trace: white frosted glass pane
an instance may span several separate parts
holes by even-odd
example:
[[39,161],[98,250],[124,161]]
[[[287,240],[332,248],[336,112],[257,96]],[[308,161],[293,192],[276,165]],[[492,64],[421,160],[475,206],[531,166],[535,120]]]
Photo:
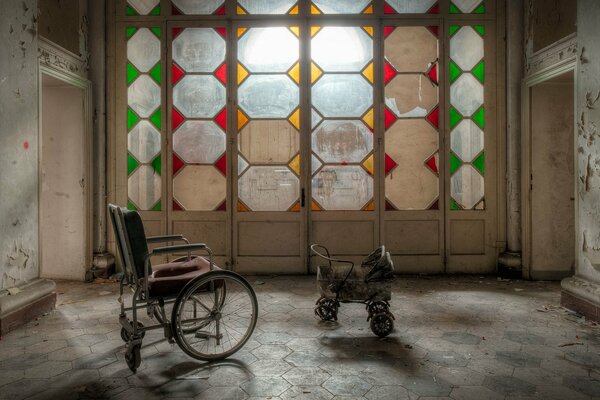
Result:
[[484,178],[470,165],[464,165],[451,177],[451,196],[456,201],[465,209],[473,209],[478,202],[484,197]]
[[225,42],[223,38],[211,28],[188,28],[179,34],[173,42],[172,47],[174,61],[187,72],[212,72],[224,62],[225,58]]
[[248,162],[242,157],[240,156],[238,156],[238,176],[242,174],[249,166]]
[[450,40],[450,58],[464,71],[469,71],[484,57],[484,44],[483,39],[471,26],[464,26],[455,33]]
[[161,52],[160,47],[160,40],[147,28],[141,28],[127,41],[127,57],[138,70],[144,73],[149,71],[154,65],[160,61]]
[[130,5],[141,15],[146,15],[150,13],[160,2],[160,0],[128,0],[129,5]]
[[339,163],[343,162],[356,163],[362,161],[367,154],[373,149],[373,136],[369,129],[360,121],[348,120],[325,120],[313,134],[312,141],[312,150],[316,154],[326,163]]
[[323,165],[321,161],[314,155],[312,155],[311,158],[311,173],[313,174]]
[[240,151],[247,160],[253,164],[287,164],[299,150],[299,135],[297,130],[286,120],[252,120],[241,131],[238,136],[238,143]]
[[202,15],[211,14],[215,12],[224,2],[224,0],[172,0],[173,4],[184,14],[197,15]]
[[247,11],[251,14],[287,14],[290,9],[294,6],[297,0],[239,0],[238,3]]
[[312,89],[312,104],[326,117],[360,117],[370,108],[373,102],[373,88],[361,75],[355,74],[326,74],[316,82]]
[[361,166],[325,166],[312,178],[312,197],[326,210],[361,210],[373,196],[373,179]]
[[373,42],[370,36],[360,27],[324,27],[315,35],[311,42],[311,58],[317,64],[326,72],[358,72],[362,70],[373,57]]
[[173,88],[173,105],[188,118],[212,118],[221,110],[225,107],[226,99],[226,89],[217,79],[212,76],[202,75],[187,75]]
[[286,75],[252,75],[246,79],[238,89],[238,101],[241,108],[252,118],[287,118],[299,104],[299,87]]
[[323,119],[319,114],[314,108],[311,108],[311,126],[313,130],[322,120]]
[[464,13],[469,13],[473,12],[476,7],[483,1],[481,0],[452,0],[453,3]]
[[372,0],[313,0],[313,3],[325,14],[358,14],[362,12],[369,4]]
[[271,27],[267,28],[252,28],[242,36],[238,43],[238,57],[240,62],[251,72],[286,72],[299,58],[299,40],[290,30],[284,27]]
[[451,104],[464,116],[470,117],[483,103],[484,97],[484,91],[483,86],[472,74],[463,74],[452,84],[450,90]]
[[238,185],[238,194],[240,199],[253,211],[287,211],[299,197],[299,179],[285,166],[255,166],[250,168],[239,178]]
[[128,89],[128,104],[140,117],[147,118],[158,108],[161,102],[161,94],[160,87],[147,75],[142,75],[132,83]]
[[186,163],[212,164],[225,152],[226,140],[225,133],[214,123],[210,121],[186,121],[177,129],[173,135],[173,149]]
[[427,115],[428,111],[433,109],[438,102],[438,87],[434,84],[425,76],[421,74],[399,74],[385,87],[386,104],[397,116],[402,118],[411,117],[422,117]]
[[462,120],[451,133],[451,149],[456,154],[465,162],[470,162],[483,150],[484,140],[484,133],[472,120]]
[[397,13],[425,13],[439,0],[385,0]]
[[161,190],[161,178],[150,165],[141,165],[128,179],[128,194],[130,199],[137,205],[140,210],[149,210],[160,200]]
[[128,135],[128,150],[137,160],[143,163],[150,163],[160,151],[161,147],[161,135],[151,123],[146,120],[142,120],[132,129]]
[[173,195],[176,201],[183,206],[184,210],[207,211],[216,209],[225,199],[226,195],[226,179],[215,167],[206,165],[187,165],[173,178]]

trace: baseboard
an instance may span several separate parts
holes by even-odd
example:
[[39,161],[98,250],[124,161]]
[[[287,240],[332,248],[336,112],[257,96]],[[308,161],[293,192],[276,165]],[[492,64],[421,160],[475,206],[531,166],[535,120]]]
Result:
[[591,281],[585,278],[576,276],[564,279],[561,283],[561,303],[564,307],[577,312],[583,315],[588,319],[600,322],[600,284]]
[[562,289],[561,294],[561,305],[567,309],[575,311],[580,314],[585,316],[588,319],[595,321],[600,322],[600,306],[597,305],[589,301],[576,296]]
[[556,281],[560,281],[565,278],[569,277],[573,275],[573,271],[550,271],[552,270],[544,271],[539,271],[531,270],[530,275],[532,280]]
[[1,336],[46,313],[54,309],[56,302],[56,293],[52,292],[30,303],[25,306],[11,312],[4,316],[0,317],[0,336]]

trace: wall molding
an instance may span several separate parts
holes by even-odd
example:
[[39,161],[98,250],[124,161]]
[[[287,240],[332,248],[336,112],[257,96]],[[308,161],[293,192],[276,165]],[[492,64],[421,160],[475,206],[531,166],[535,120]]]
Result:
[[38,58],[41,66],[66,74],[81,78],[85,78],[87,79],[89,66],[87,58],[79,56],[40,36],[39,39],[38,54]]
[[576,32],[527,57],[525,69],[526,77],[538,74],[548,69],[560,64],[568,64],[575,60],[577,56],[577,37]]

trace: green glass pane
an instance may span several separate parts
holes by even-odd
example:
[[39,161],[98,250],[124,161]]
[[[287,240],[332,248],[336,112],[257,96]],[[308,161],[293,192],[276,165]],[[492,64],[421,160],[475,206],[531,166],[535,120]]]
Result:
[[450,128],[453,129],[462,119],[462,117],[454,107],[450,107]]
[[462,73],[462,71],[451,59],[450,64],[450,82],[453,83]]
[[158,130],[161,130],[161,126],[162,118],[161,111],[160,107],[159,107],[154,114],[150,116],[150,120],[155,126]]
[[132,108],[128,108],[127,115],[127,125],[128,131],[132,129],[140,120],[140,118],[130,109]]
[[473,166],[483,175],[484,175],[485,169],[485,156],[483,151],[472,163]]
[[160,16],[161,12],[160,4],[151,11],[149,15],[156,16]]
[[126,73],[127,83],[128,86],[139,77],[140,74],[134,66],[129,62],[127,64],[127,69]]
[[129,16],[137,16],[138,14],[131,6],[127,5],[126,8],[126,15]]
[[451,38],[460,28],[460,26],[456,25],[451,25],[449,28],[449,34]]
[[450,209],[453,210],[461,210],[462,208],[455,200],[451,198],[450,203]]
[[138,29],[139,28],[133,27],[128,27],[130,28],[126,28],[126,38],[128,39],[132,37]]
[[483,2],[472,12],[475,14],[484,14],[485,12],[486,11],[484,2]]
[[459,14],[462,12],[452,3],[450,3],[450,13],[453,14]]
[[129,200],[127,205],[127,209],[129,210],[136,211],[138,210],[137,206],[130,200]]
[[153,160],[151,164],[155,171],[160,175],[161,173],[161,156],[159,155]]
[[149,71],[150,76],[160,85],[161,81],[161,66],[159,62],[158,64]]
[[161,211],[161,201],[158,201],[151,210],[152,211]]
[[455,172],[462,166],[463,162],[452,152],[450,154],[450,170],[451,176]]
[[155,28],[150,28],[150,29],[156,36],[160,38],[161,34],[161,28],[157,27],[153,27]]
[[475,112],[471,118],[482,130],[485,128],[485,113],[483,105],[479,110]]
[[474,25],[473,28],[474,29],[482,36],[485,36],[485,27],[482,25]]
[[130,174],[139,166],[139,162],[130,154],[128,152],[128,160],[127,164],[128,170],[128,175],[132,175]]
[[485,79],[485,62],[482,60],[473,68],[472,73],[481,83],[484,83]]

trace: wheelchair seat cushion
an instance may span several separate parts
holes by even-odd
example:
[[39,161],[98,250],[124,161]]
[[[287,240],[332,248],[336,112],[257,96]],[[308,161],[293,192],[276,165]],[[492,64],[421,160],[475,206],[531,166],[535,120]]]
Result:
[[[170,263],[157,265],[152,267],[153,273],[148,279],[148,288],[150,297],[170,297],[178,295],[188,282],[197,277],[210,271],[210,266],[209,261],[202,257],[195,257],[188,261]],[[213,265],[214,270],[220,269],[215,265]]]

